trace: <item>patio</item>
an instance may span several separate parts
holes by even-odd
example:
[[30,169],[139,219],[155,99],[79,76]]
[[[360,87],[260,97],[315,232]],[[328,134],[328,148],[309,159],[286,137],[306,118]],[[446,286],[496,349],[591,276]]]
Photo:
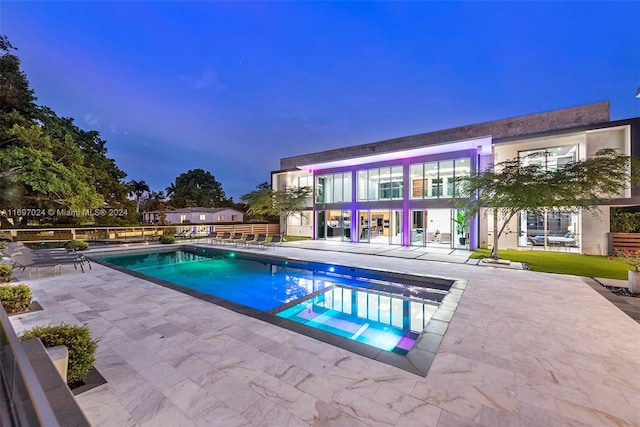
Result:
[[365,426],[372,425],[467,426],[524,425],[598,425],[632,426],[640,424],[640,325],[600,295],[581,278],[466,263],[465,251],[443,252],[377,246],[303,241],[279,246],[275,252],[286,257],[412,273],[467,279],[468,285],[426,377],[419,376],[96,264],[90,274],[77,273],[66,265],[61,276],[20,280],[29,284],[44,310],[11,318],[17,333],[36,325],[64,323],[87,323],[99,344],[95,366],[109,383],[79,395],[76,399],[94,426],[326,425]]

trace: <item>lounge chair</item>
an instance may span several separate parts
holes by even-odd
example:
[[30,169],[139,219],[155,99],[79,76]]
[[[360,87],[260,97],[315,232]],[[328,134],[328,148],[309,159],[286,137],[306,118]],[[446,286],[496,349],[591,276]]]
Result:
[[245,239],[239,240],[241,241],[236,242],[236,244],[240,244],[241,243],[247,246],[256,240],[256,235],[254,234],[248,234]]
[[275,249],[276,245],[280,246],[282,241],[282,236],[280,235],[273,235],[270,241],[266,241],[263,245],[265,247],[271,246],[272,247]]
[[185,239],[190,236],[191,232],[191,230],[187,229],[188,230],[183,230],[183,231],[173,236],[177,239]]
[[224,244],[229,243],[234,243],[234,245],[237,241],[242,240],[242,233],[234,233],[232,237],[224,239],[222,239],[222,243]]
[[229,232],[223,232],[222,234],[218,236],[218,238],[213,241],[216,243],[223,243],[224,240],[229,239],[230,239],[231,235],[231,233]]
[[246,242],[247,246],[252,245],[259,246],[257,247],[263,246],[266,241],[267,237],[266,234],[259,234],[255,240]]
[[10,256],[11,261],[14,267],[21,268],[22,272],[29,268],[29,277],[31,278],[34,270],[37,276],[39,269],[44,268],[51,268],[54,276],[57,268],[59,275],[63,265],[72,264],[77,271],[79,265],[82,272],[85,272],[84,266],[85,262],[91,270],[91,265],[88,259],[83,255],[76,251],[69,251],[65,252],[59,251],[33,251],[27,248],[21,250],[14,253]]
[[207,240],[209,244],[212,244],[216,239],[217,241],[218,232],[214,231],[210,233],[209,233],[207,237]]

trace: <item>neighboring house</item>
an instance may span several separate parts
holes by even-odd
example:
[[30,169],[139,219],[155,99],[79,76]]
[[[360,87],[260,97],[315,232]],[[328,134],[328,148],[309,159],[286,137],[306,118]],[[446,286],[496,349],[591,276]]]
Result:
[[[192,208],[168,208],[163,211],[165,218],[166,224],[193,224],[223,222],[243,222],[244,212],[230,208],[214,208],[194,207]],[[143,212],[143,222],[147,224],[159,224],[162,213],[158,210]]]
[[[316,239],[339,239],[344,241],[409,246],[431,246],[474,249],[492,244],[491,216],[486,212],[473,219],[468,230],[460,230],[454,221],[458,213],[452,207],[451,200],[456,190],[456,178],[484,169],[492,164],[534,152],[545,153],[549,168],[570,161],[588,158],[601,148],[616,148],[625,154],[640,155],[640,117],[610,122],[609,101],[499,120],[281,159],[280,170],[272,172],[272,188],[280,190],[290,187],[312,186],[315,194],[306,211],[289,217],[287,226],[288,234],[306,236]],[[550,210],[544,218],[523,212],[514,219],[500,242],[501,248],[524,248],[537,242],[544,233],[555,243],[570,251],[601,255],[607,254],[610,205],[602,205],[598,218],[590,214],[576,215]],[[640,205],[640,192],[628,190],[610,203],[616,206]]]

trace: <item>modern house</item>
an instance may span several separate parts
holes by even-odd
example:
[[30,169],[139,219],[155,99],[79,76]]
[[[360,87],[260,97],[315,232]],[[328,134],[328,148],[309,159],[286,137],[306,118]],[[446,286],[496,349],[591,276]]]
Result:
[[[640,153],[640,117],[611,121],[609,101],[494,121],[280,159],[280,170],[272,171],[272,187],[276,190],[305,186],[313,187],[313,197],[309,201],[307,210],[288,218],[288,234],[324,239],[407,246],[433,246],[449,248],[466,248],[489,247],[492,243],[492,218],[488,211],[470,220],[469,230],[457,225],[458,213],[451,202],[456,190],[456,178],[484,169],[495,163],[536,153],[544,154],[546,167],[552,167],[576,160],[586,159],[602,148],[614,148],[627,155]],[[501,236],[501,248],[526,248],[541,241],[556,241],[566,250],[588,254],[605,255],[607,250],[611,206],[640,206],[640,191],[625,191],[607,205],[602,205],[598,217],[588,213],[578,214],[549,210],[543,218],[524,211],[509,223],[509,232]]]
[[244,212],[230,208],[215,208],[193,207],[186,208],[168,208],[161,212],[159,210],[143,212],[143,222],[146,224],[160,224],[162,214],[164,214],[166,224],[197,224],[221,222],[243,222]]

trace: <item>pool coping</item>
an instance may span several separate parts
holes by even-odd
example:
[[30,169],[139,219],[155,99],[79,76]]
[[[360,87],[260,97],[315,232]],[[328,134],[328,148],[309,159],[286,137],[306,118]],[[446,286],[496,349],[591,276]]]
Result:
[[[347,269],[355,275],[366,271],[382,273],[389,277],[404,278],[409,277],[417,281],[426,278],[452,282],[448,292],[443,298],[438,307],[409,352],[404,355],[383,350],[281,317],[267,311],[262,311],[195,290],[184,287],[162,279],[156,278],[102,261],[94,256],[156,252],[171,252],[185,248],[201,250],[204,248],[190,244],[178,244],[160,248],[156,246],[140,248],[102,250],[86,254],[93,262],[132,276],[225,308],[233,311],[309,337],[317,340],[424,377],[428,372],[434,358],[467,286],[467,280],[434,276],[418,276],[385,269],[361,268],[323,262],[311,262],[300,259],[250,251],[240,251],[241,253],[279,261],[292,261],[304,263],[337,266]],[[217,246],[203,249],[229,251],[239,251],[237,247]]]

